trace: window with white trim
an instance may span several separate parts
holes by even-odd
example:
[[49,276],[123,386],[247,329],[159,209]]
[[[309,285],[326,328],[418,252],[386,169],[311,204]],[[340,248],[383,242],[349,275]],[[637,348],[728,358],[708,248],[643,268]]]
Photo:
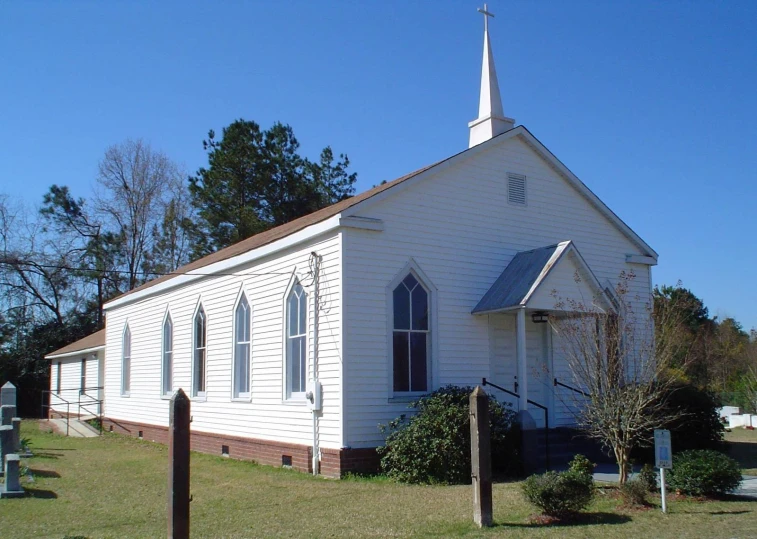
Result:
[[392,341],[393,393],[420,393],[428,391],[430,336],[430,294],[413,273],[409,273],[393,291],[393,330]]
[[80,365],[80,393],[84,394],[86,390],[86,358],[82,358]]
[[59,394],[61,393],[62,385],[62,362],[58,360],[57,364],[56,383],[56,393]]
[[173,326],[170,314],[167,314],[163,322],[162,337],[162,380],[161,395],[168,396],[172,394],[173,381],[172,377],[173,371]]
[[248,399],[250,396],[250,375],[251,333],[251,308],[244,293],[243,293],[235,310],[234,343],[233,378],[233,398]]
[[122,339],[122,358],[121,389],[121,395],[129,395],[130,391],[131,352],[131,332],[127,323],[123,332]]
[[287,377],[287,398],[303,397],[306,390],[307,376],[307,344],[306,340],[307,332],[307,294],[299,282],[295,281],[287,299],[286,363]]
[[192,395],[196,397],[206,397],[207,339],[207,321],[204,309],[200,306],[194,317],[193,344],[193,380]]

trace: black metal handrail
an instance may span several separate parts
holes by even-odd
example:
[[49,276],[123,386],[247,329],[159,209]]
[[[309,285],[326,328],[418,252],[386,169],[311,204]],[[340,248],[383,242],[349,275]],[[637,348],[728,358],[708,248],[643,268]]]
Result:
[[591,396],[587,393],[583,391],[558,381],[558,379],[554,377],[554,385],[555,387],[560,386],[582,395],[585,397],[589,397]]
[[[45,418],[45,408],[54,409],[51,402],[53,395],[60,401],[66,404],[67,409],[66,414],[66,436],[68,436],[70,431],[70,408],[74,403],[77,407],[77,417],[81,417],[82,408],[86,412],[93,413],[87,407],[97,405],[98,414],[91,414],[99,417],[99,430],[101,435],[103,431],[102,419],[103,415],[103,399],[97,399],[86,392],[103,390],[104,386],[97,386],[95,387],[61,389],[61,391],[43,390],[41,396],[42,400],[41,405],[41,415]],[[69,401],[60,395],[64,392],[71,392],[78,391],[78,398],[76,402]],[[45,404],[45,396],[47,393],[50,397],[50,403]],[[86,397],[88,400],[82,401],[82,397]]]
[[44,411],[46,407],[52,409],[52,404],[45,404],[45,394],[49,395],[51,402],[53,395],[60,401],[66,404],[67,408],[66,417],[66,436],[69,436],[69,429],[70,407],[71,403],[59,395],[59,393],[51,390],[43,390],[41,396],[41,413],[42,417],[46,417]]
[[[548,408],[541,404],[527,398],[526,402],[535,406],[543,410],[545,423],[545,461],[546,469],[550,470],[550,459],[549,436],[549,419]],[[486,378],[482,378],[482,385],[485,386],[489,385],[508,394],[520,399],[520,395],[512,391],[506,389],[496,384],[489,382]]]
[[[98,417],[99,429],[100,436],[103,432],[103,424],[102,420],[103,416],[103,399],[98,399],[86,393],[90,389],[103,389],[97,386],[97,388],[81,389],[78,404],[78,415],[80,418],[82,409],[86,412]],[[97,406],[97,413],[93,413],[87,408],[91,406]],[[90,400],[82,403],[81,398],[86,397]]]

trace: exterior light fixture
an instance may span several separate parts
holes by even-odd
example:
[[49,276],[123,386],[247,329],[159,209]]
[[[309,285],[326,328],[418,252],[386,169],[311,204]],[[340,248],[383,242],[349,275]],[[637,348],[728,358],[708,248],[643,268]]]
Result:
[[539,312],[534,312],[532,315],[532,322],[535,323],[546,323],[548,322],[549,314],[543,311],[537,311]]

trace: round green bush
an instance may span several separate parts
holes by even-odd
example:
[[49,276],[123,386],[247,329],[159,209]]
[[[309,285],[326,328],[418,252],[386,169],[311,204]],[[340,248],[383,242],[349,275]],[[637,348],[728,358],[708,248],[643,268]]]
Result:
[[656,472],[654,468],[651,464],[647,463],[642,466],[642,467],[638,475],[638,479],[645,487],[648,492],[653,492],[657,490],[657,476]]
[[673,456],[673,467],[669,475],[669,484],[672,489],[688,495],[699,496],[718,496],[726,494],[736,489],[741,481],[741,472],[738,462],[723,454],[713,450],[688,450]]
[[634,478],[634,479],[627,481],[619,487],[619,493],[625,505],[632,506],[643,506],[647,505],[647,501],[646,497],[648,492],[648,485],[640,478]]
[[522,484],[523,493],[527,501],[541,509],[543,513],[551,517],[562,518],[574,515],[587,507],[591,502],[594,496],[594,485],[592,477],[586,474],[572,471],[560,472],[549,471],[543,474],[530,476]]
[[573,472],[579,473],[593,477],[594,469],[596,465],[590,461],[587,457],[581,454],[576,454],[570,462],[569,465],[569,470]]
[[[385,444],[377,449],[381,462],[381,470],[389,477],[402,482],[456,484],[471,482],[470,418],[469,397],[474,389],[470,387],[446,386],[409,405],[418,412],[409,418],[403,415],[386,425],[379,425],[382,432],[388,433]],[[489,403],[490,433],[493,471],[504,474],[515,474],[520,472],[519,437],[515,412],[491,397]]]

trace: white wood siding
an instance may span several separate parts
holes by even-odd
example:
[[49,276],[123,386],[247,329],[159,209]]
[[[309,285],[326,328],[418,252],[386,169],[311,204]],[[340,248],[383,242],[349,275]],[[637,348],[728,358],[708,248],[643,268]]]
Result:
[[[169,309],[173,323],[173,386],[190,394],[192,346],[192,320],[200,300],[207,316],[207,401],[192,401],[193,430],[229,435],[312,445],[312,414],[303,401],[295,402],[283,400],[283,342],[284,294],[294,271],[308,293],[308,369],[312,369],[313,280],[309,273],[308,257],[313,250],[322,255],[319,376],[323,386],[323,412],[319,422],[320,443],[322,447],[342,448],[341,402],[341,258],[341,234],[333,232],[310,242],[234,269],[232,275],[214,276],[107,311],[106,415],[110,418],[157,425],[168,425],[168,400],[161,397],[161,333],[165,312]],[[234,305],[243,289],[252,308],[252,330],[251,401],[231,400]],[[131,332],[132,344],[130,397],[121,397],[121,343],[124,326],[128,322]]]
[[[65,414],[69,409],[71,414],[79,413],[79,402],[86,404],[92,400],[83,395],[80,399],[81,389],[81,366],[82,358],[86,359],[86,382],[87,388],[94,388],[98,386],[99,368],[99,359],[101,352],[94,354],[90,352],[84,355],[79,355],[58,359],[51,359],[51,366],[50,389],[51,390],[50,405],[53,410]],[[99,411],[95,404],[81,410],[82,415],[95,414]],[[59,364],[61,372],[61,392],[57,394],[57,381]],[[94,389],[91,393],[95,400],[100,398]],[[66,401],[71,405],[67,408]]]
[[[572,306],[583,306],[585,310],[607,309],[605,302],[599,297],[600,291],[595,290],[589,285],[590,277],[575,261],[575,254],[571,252],[562,259],[549,273],[528,302],[528,308],[547,311],[556,309],[558,301],[562,304],[559,310],[573,311]],[[576,273],[581,281],[576,282]]]
[[[626,254],[640,254],[640,250],[520,139],[510,139],[402,190],[398,194],[362,208],[358,216],[384,220],[384,232],[349,230],[344,231],[344,315],[348,325],[345,331],[345,444],[355,447],[371,447],[384,441],[376,426],[407,412],[406,403],[389,401],[386,286],[412,257],[438,288],[438,346],[433,351],[433,387],[449,384],[476,384],[490,374],[490,341],[498,346],[510,330],[502,327],[490,335],[493,323],[490,317],[473,315],[469,313],[517,252],[572,239],[599,281],[616,281],[621,271],[634,269],[637,275],[631,295],[649,295],[649,273],[645,266],[626,264]],[[527,207],[507,204],[507,172],[527,175]],[[492,375],[503,376],[506,388],[513,383],[506,369]],[[502,357],[514,357],[514,351],[501,351]]]

